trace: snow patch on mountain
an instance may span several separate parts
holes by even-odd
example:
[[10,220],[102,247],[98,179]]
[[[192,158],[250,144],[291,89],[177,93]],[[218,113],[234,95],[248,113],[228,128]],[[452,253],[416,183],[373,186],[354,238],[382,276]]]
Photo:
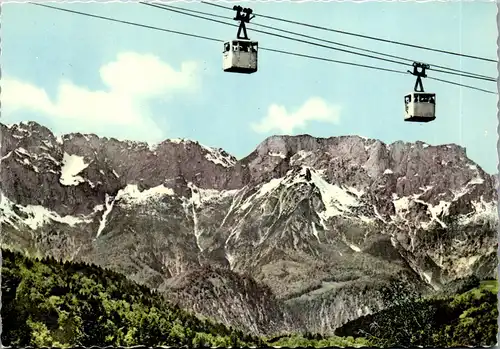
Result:
[[176,144],[188,143],[191,141],[183,138],[173,138],[171,139],[167,139],[166,141]]
[[278,157],[283,159],[286,158],[286,155],[281,152],[268,152],[268,155],[272,157]]
[[243,211],[247,210],[249,207],[253,205],[254,201],[263,197],[268,193],[272,191],[280,186],[284,180],[284,177],[280,178],[271,179],[269,182],[262,184],[258,191],[247,198],[241,205],[239,209]]
[[479,200],[474,200],[471,202],[473,206],[474,211],[469,214],[460,217],[459,224],[463,225],[476,224],[496,224],[498,220],[498,207],[497,203],[493,202],[486,202],[482,195]]
[[191,192],[190,198],[183,197],[181,198],[182,206],[187,217],[193,219],[193,231],[198,249],[202,252],[203,250],[200,239],[203,233],[203,229],[200,228],[197,210],[204,205],[213,203],[234,195],[239,191],[237,190],[227,190],[221,191],[213,189],[206,189],[200,188],[191,182],[187,185]]
[[13,152],[11,151],[7,153],[7,154],[0,158],[0,163],[4,160],[8,159],[12,154]]
[[20,147],[15,150],[16,153],[30,157],[31,157],[30,155],[24,148]]
[[61,168],[60,181],[61,184],[67,186],[75,186],[86,181],[84,178],[78,175],[80,173],[87,168],[90,164],[85,163],[84,158],[80,156],[76,155],[70,155],[64,151],[62,164]]
[[187,139],[181,138],[176,138],[172,139],[167,139],[166,142],[177,144],[185,144],[183,145],[195,144],[200,147],[205,151],[204,155],[206,159],[214,163],[228,168],[234,166],[237,161],[237,159],[226,152],[223,149],[219,148],[210,147],[202,144],[198,142]]
[[357,246],[353,244],[348,244],[348,245],[353,251],[357,252],[361,252],[361,249]]
[[316,186],[320,190],[323,202],[326,208],[322,218],[327,219],[334,216],[340,215],[344,213],[351,213],[350,207],[356,207],[360,205],[357,198],[350,194],[347,188],[338,185],[330,184],[313,170],[307,168],[303,168],[303,173],[308,170],[310,171],[312,181]]
[[354,194],[358,199],[362,197],[366,193],[365,190],[356,188],[354,187],[347,187],[347,188],[349,192],[350,193]]
[[[318,171],[308,167],[302,166],[299,172],[295,172],[291,169],[284,177],[272,179],[268,182],[261,185],[257,191],[244,200],[239,209],[243,211],[253,206],[256,201],[283,186],[287,188],[300,184],[313,184],[319,189],[325,208],[323,212],[319,213],[320,218],[325,221],[332,217],[352,213],[350,208],[361,206],[357,198],[362,195],[362,191],[357,190],[353,188],[347,188],[343,186],[328,183],[321,175]],[[306,178],[310,175],[310,179]]]
[[194,184],[190,182],[187,187],[191,189],[191,198],[187,200],[183,200],[184,208],[187,214],[188,207],[191,206],[192,217],[193,221],[193,231],[195,236],[196,242],[198,249],[202,252],[203,250],[200,243],[200,238],[203,231],[199,229],[199,225],[198,218],[196,210],[197,206],[201,204],[200,192],[199,191]]
[[290,158],[290,165],[294,166],[296,165],[300,165],[304,160],[313,155],[313,152],[309,151],[300,150]]
[[157,199],[166,196],[175,196],[173,189],[165,187],[164,185],[161,185],[147,189],[143,191],[140,191],[137,184],[129,184],[124,188],[119,190],[115,198],[115,201],[122,200],[129,204],[142,204],[147,202],[153,199]]
[[72,227],[78,224],[84,224],[92,222],[92,218],[83,216],[69,216],[71,215],[62,216],[40,205],[32,205],[24,206],[15,204],[2,193],[0,193],[0,210],[2,214],[0,216],[0,222],[10,225],[17,229],[24,225],[29,227],[30,229],[35,230],[43,226],[52,222],[56,222],[66,224]]
[[201,145],[203,149],[204,149],[208,152],[205,154],[205,158],[214,163],[217,164],[221,165],[225,167],[230,167],[234,166],[237,160],[235,158],[228,154],[223,150]]
[[106,221],[108,216],[111,212],[113,208],[115,201],[115,199],[107,194],[105,196],[105,204],[106,210],[104,211],[100,221],[99,227],[96,236],[97,239],[99,236],[105,228],[106,226]]
[[204,204],[212,203],[234,195],[240,190],[222,190],[222,191],[214,189],[206,189],[200,188],[190,182],[188,186],[192,191],[191,201],[194,206],[199,207]]
[[[25,149],[21,147],[17,148],[13,150],[14,154],[20,159],[15,159],[15,161],[25,166],[32,167],[30,168],[34,171],[38,173],[39,172],[39,168],[35,165],[34,166],[33,162],[38,160],[38,156],[36,153],[32,154],[30,153]],[[9,157],[4,157],[7,158]],[[23,160],[18,160],[21,159]]]
[[53,157],[53,156],[48,153],[43,153],[42,152],[41,157],[49,160],[57,166],[59,166],[62,164],[57,160]]

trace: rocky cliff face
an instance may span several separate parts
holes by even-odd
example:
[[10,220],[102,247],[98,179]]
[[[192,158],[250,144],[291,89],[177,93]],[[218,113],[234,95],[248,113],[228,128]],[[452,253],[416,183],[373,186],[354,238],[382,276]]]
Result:
[[3,244],[61,258],[89,261],[123,272],[131,278],[164,291],[169,298],[201,314],[258,333],[266,333],[295,330],[328,333],[347,321],[383,308],[397,298],[423,294],[444,287],[449,280],[475,273],[483,277],[496,275],[497,180],[467,158],[465,149],[455,145],[430,146],[421,142],[385,144],[379,141],[350,136],[320,139],[305,135],[292,137],[274,136],[265,140],[247,157],[239,161],[221,149],[213,149],[188,140],[167,140],[153,147],[146,144],[98,137],[94,135],[72,134],[57,138],[45,127],[31,122],[8,126],[1,124],[1,219]]

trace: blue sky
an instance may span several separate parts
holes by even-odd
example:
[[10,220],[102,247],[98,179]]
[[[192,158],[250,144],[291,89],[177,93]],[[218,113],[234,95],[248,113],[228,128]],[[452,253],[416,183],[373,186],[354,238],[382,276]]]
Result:
[[[488,172],[497,173],[497,96],[424,78],[425,91],[437,93],[436,121],[426,124],[404,123],[403,118],[403,96],[414,88],[414,77],[260,51],[258,72],[249,76],[222,72],[222,44],[100,20],[25,4],[2,5],[2,123],[11,123],[23,120],[36,120],[58,133],[79,132],[154,142],[167,138],[189,138],[210,146],[220,147],[239,158],[248,154],[265,138],[274,134],[309,134],[319,137],[355,134],[388,142],[420,140],[432,144],[456,143],[466,147],[468,155]],[[255,12],[362,34],[495,59],[497,46],[496,6],[495,2],[363,2],[245,3]],[[79,4],[50,3],[55,6],[226,40],[235,38],[236,28],[193,18],[135,3]],[[497,77],[496,64],[332,33],[256,17],[254,22],[425,62]],[[250,24],[249,35],[265,47],[406,71],[407,67],[304,44],[253,32]],[[428,76],[460,82],[496,91],[496,83],[431,72]],[[231,16],[232,12],[203,4],[178,2],[176,6]]]

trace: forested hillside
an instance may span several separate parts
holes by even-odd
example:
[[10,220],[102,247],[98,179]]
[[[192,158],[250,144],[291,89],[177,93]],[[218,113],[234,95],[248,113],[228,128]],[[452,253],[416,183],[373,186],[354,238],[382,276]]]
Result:
[[67,262],[61,263],[52,258],[36,259],[27,257],[17,252],[2,249],[3,260],[2,271],[2,305],[1,314],[3,319],[2,344],[10,346],[22,347],[29,345],[38,346],[71,346],[114,345],[118,346],[145,345],[186,345],[235,346],[258,345],[262,342],[256,337],[248,336],[241,332],[207,320],[201,320],[167,302],[162,295],[130,281],[123,275],[88,264]]
[[402,346],[490,346],[496,344],[498,310],[497,305],[497,281],[482,281],[471,277],[454,291],[459,295],[442,295],[403,303],[372,315],[362,317],[343,326],[336,331],[337,336],[325,338],[316,334],[283,334],[265,338],[259,338],[208,320],[203,320],[183,310],[166,300],[160,292],[155,292],[128,279],[124,275],[89,264],[70,262],[62,263],[52,258],[39,259],[28,257],[18,252],[2,249],[3,260],[2,271],[2,318],[9,321],[3,321],[2,344],[9,346],[54,346],[58,347],[104,345],[126,346],[139,345],[156,346],[161,345],[216,346],[220,347],[253,346],[325,347],[330,346],[381,346],[385,347]]
[[413,346],[436,347],[493,346],[497,343],[498,325],[498,302],[497,298],[498,288],[497,280],[489,280],[480,282],[476,277],[476,284],[468,282],[458,295],[447,296],[443,295],[430,297],[409,302],[405,302],[389,308],[372,315],[365,316],[350,322],[335,331],[337,335],[360,336],[370,340],[374,345],[387,347],[402,346],[415,347]]

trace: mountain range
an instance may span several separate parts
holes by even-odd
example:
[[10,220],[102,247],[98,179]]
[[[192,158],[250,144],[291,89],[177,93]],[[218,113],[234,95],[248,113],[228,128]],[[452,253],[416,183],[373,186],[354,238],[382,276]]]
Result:
[[208,147],[191,140],[169,139],[155,145],[77,133],[56,136],[47,128],[34,121],[10,125],[0,124],[1,142],[1,214],[2,244],[31,254],[92,263],[117,271],[138,282],[163,292],[168,299],[196,313],[257,334],[303,331],[328,334],[349,321],[374,313],[404,299],[423,296],[444,290],[453,280],[475,275],[482,279],[497,278],[497,176],[488,174],[467,157],[466,149],[454,144],[433,146],[422,142],[386,144],[378,140],[352,136],[317,138],[308,135],[268,137],[251,154],[239,160],[222,149]]

